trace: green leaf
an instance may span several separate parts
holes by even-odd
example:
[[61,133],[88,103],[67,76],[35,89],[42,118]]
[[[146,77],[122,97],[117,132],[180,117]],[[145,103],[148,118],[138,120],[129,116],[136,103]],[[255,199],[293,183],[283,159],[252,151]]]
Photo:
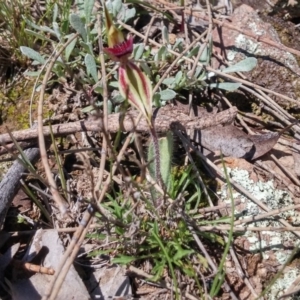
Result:
[[113,16],[117,17],[117,16],[121,10],[122,8],[122,0],[114,0],[112,3],[112,10]]
[[101,255],[108,255],[111,251],[111,249],[106,249],[108,250],[94,250],[89,253],[88,253],[87,257],[94,257],[98,256],[99,257]]
[[23,73],[25,74],[23,75],[33,77],[38,77],[41,73],[41,71],[34,72],[28,71]]
[[168,132],[166,136],[167,137],[163,137],[159,140],[160,158],[160,162],[161,176],[164,183],[168,191],[170,190],[171,182],[171,165],[173,156],[174,142],[173,136],[171,132]]
[[55,3],[53,9],[53,16],[52,21],[55,22],[56,22],[58,15],[58,11],[59,13],[58,8],[58,7],[57,3]]
[[56,37],[60,40],[58,41],[61,41],[61,34],[59,26],[57,22],[53,22],[53,28],[55,32]]
[[82,41],[80,41],[80,45],[84,48],[85,51],[92,55],[93,55],[92,46],[91,48],[91,43],[89,42],[86,43]]
[[160,104],[161,97],[159,93],[158,92],[154,94],[153,97],[153,102],[155,107],[161,107],[161,102]]
[[140,66],[145,73],[150,79],[152,74],[150,67],[148,66],[149,65],[143,62],[142,63],[141,61]]
[[228,91],[233,91],[239,88],[242,84],[240,83],[224,82],[220,83],[215,83],[209,84],[209,87],[212,88],[217,88],[222,89]]
[[257,64],[257,59],[253,57],[249,57],[239,62],[234,65],[228,67],[222,70],[223,73],[238,72],[244,72],[251,71]]
[[82,21],[78,15],[76,14],[70,14],[69,18],[71,26],[80,34],[85,42],[87,42],[87,33],[84,25]]
[[[170,190],[171,182],[171,165],[173,154],[174,143],[173,136],[171,132],[169,132],[166,137],[159,138],[159,151],[160,171],[162,179],[168,191]],[[155,179],[157,179],[156,168],[157,157],[155,156],[154,145],[151,141],[148,148],[148,155],[147,159],[149,164],[148,166],[150,175]],[[156,193],[154,189],[151,192],[153,198],[156,197]]]
[[126,23],[132,18],[136,15],[136,10],[134,7],[129,9],[127,7],[125,10],[124,22]]
[[183,51],[182,50],[182,46],[183,40],[182,38],[178,38],[173,46],[173,48],[174,52],[177,48],[179,48],[179,52]]
[[162,276],[165,268],[166,268],[166,261],[164,258],[159,262],[156,261],[156,263],[152,270],[152,273],[154,273],[154,276],[150,279],[155,282],[159,280]]
[[209,50],[207,45],[205,45],[201,55],[199,59],[200,62],[204,64],[207,63],[209,56]]
[[178,85],[179,85],[183,75],[183,73],[184,72],[181,71],[177,72],[177,73],[175,77],[175,84]]
[[87,106],[82,109],[81,110],[82,113],[90,113],[95,110],[95,107],[92,105],[88,105],[90,106]]
[[86,23],[90,23],[91,21],[91,16],[94,5],[95,0],[85,0],[84,3],[84,8]]
[[200,74],[201,70],[202,72],[203,67],[198,66],[198,68],[197,66],[194,74],[194,77],[197,78]]
[[145,44],[141,43],[137,45],[135,45],[133,52],[133,56],[135,60],[137,60],[141,58],[143,54],[144,50],[144,45]]
[[158,93],[160,94],[160,99],[163,100],[167,101],[168,100],[173,100],[171,99],[175,98],[176,94],[177,93],[172,90],[168,89],[167,89],[165,90],[164,90]]
[[123,255],[121,255],[117,257],[113,259],[112,258],[112,263],[121,264],[128,264],[137,259],[136,257],[129,256]]
[[161,31],[162,31],[163,44],[169,44],[169,37],[168,30],[166,26],[163,26]]
[[50,32],[51,34],[55,35],[55,32],[50,28],[46,26],[41,26],[37,25],[28,19],[26,18],[24,18],[25,22],[30,26],[35,29],[39,30],[40,31]]
[[162,83],[166,85],[170,85],[169,86],[174,84],[175,82],[175,77],[167,77],[169,78],[165,78]]
[[108,84],[110,87],[118,88],[119,86],[119,82],[117,81],[113,81]]
[[174,261],[176,261],[182,259],[183,257],[191,254],[194,253],[194,250],[180,249],[179,249],[172,259]]
[[85,59],[85,63],[87,70],[87,74],[92,76],[95,82],[95,84],[98,80],[97,71],[97,67],[93,56],[89,54],[86,54]]
[[189,58],[194,56],[198,54],[200,46],[198,45],[190,51],[187,56]]
[[[71,54],[77,42],[77,38],[76,38],[69,44],[68,45],[65,50],[65,57],[67,62],[68,62]],[[69,40],[73,38],[74,34],[72,34],[69,38]]]
[[24,31],[29,34],[38,38],[39,39],[43,41],[53,42],[52,40],[48,38],[44,35],[28,29],[25,29]]
[[102,94],[103,92],[103,87],[101,86],[97,86],[94,90],[95,93]]
[[154,58],[155,61],[158,61],[165,60],[165,59],[167,52],[167,48],[164,46],[162,46],[158,51]]
[[50,28],[51,27],[45,26],[40,26],[40,30],[51,33],[51,34],[55,35],[55,31]]
[[34,50],[30,48],[25,46],[21,46],[20,49],[23,54],[24,55],[30,58],[31,59],[32,59],[39,62],[40,64],[44,64],[45,63],[45,59],[37,52]]

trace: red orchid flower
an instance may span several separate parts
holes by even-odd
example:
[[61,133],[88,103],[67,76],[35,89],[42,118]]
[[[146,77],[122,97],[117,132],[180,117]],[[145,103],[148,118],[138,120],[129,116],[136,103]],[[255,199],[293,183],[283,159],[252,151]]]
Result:
[[106,22],[107,38],[109,47],[104,48],[104,52],[109,55],[111,59],[120,63],[119,70],[119,89],[122,96],[126,99],[141,112],[147,120],[150,127],[152,127],[152,87],[149,79],[134,62],[130,61],[129,58],[133,51],[133,39],[130,35],[126,41],[122,33],[122,32],[115,27],[105,4],[103,3]]

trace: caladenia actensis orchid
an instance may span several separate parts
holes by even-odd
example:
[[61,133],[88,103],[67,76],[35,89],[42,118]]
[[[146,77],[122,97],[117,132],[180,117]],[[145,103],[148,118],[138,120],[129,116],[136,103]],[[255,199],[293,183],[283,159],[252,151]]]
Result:
[[140,111],[147,121],[152,139],[155,153],[155,177],[160,186],[164,188],[164,184],[161,176],[160,165],[159,144],[157,134],[155,130],[152,112],[152,100],[153,96],[152,87],[150,80],[144,72],[129,58],[133,51],[133,38],[130,36],[125,39],[123,33],[118,29],[115,26],[104,2],[103,3],[107,36],[108,47],[104,48],[104,52],[109,55],[112,60],[119,63],[118,73],[119,77],[119,90],[122,96],[132,105]]

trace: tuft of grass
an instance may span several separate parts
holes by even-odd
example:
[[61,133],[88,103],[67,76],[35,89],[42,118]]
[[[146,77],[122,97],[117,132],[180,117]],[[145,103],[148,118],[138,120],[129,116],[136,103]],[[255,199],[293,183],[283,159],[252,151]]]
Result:
[[34,38],[26,33],[26,23],[24,18],[31,18],[29,8],[22,3],[25,2],[21,0],[11,1],[5,0],[0,2],[0,21],[1,25],[0,29],[1,43],[1,49],[2,55],[6,51],[5,59],[3,61],[7,60],[13,62],[19,61],[24,62],[24,56],[22,56],[20,50],[19,50],[21,45],[31,47],[34,45]]

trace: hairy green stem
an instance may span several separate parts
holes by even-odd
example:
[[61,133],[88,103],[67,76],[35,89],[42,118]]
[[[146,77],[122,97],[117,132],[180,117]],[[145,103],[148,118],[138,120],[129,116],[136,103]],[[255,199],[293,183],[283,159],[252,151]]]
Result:
[[155,172],[155,178],[160,186],[161,186],[163,189],[165,185],[162,179],[161,172],[160,164],[161,166],[160,155],[160,151],[158,138],[153,122],[152,122],[151,126],[149,126],[151,136],[153,143],[154,154]]

